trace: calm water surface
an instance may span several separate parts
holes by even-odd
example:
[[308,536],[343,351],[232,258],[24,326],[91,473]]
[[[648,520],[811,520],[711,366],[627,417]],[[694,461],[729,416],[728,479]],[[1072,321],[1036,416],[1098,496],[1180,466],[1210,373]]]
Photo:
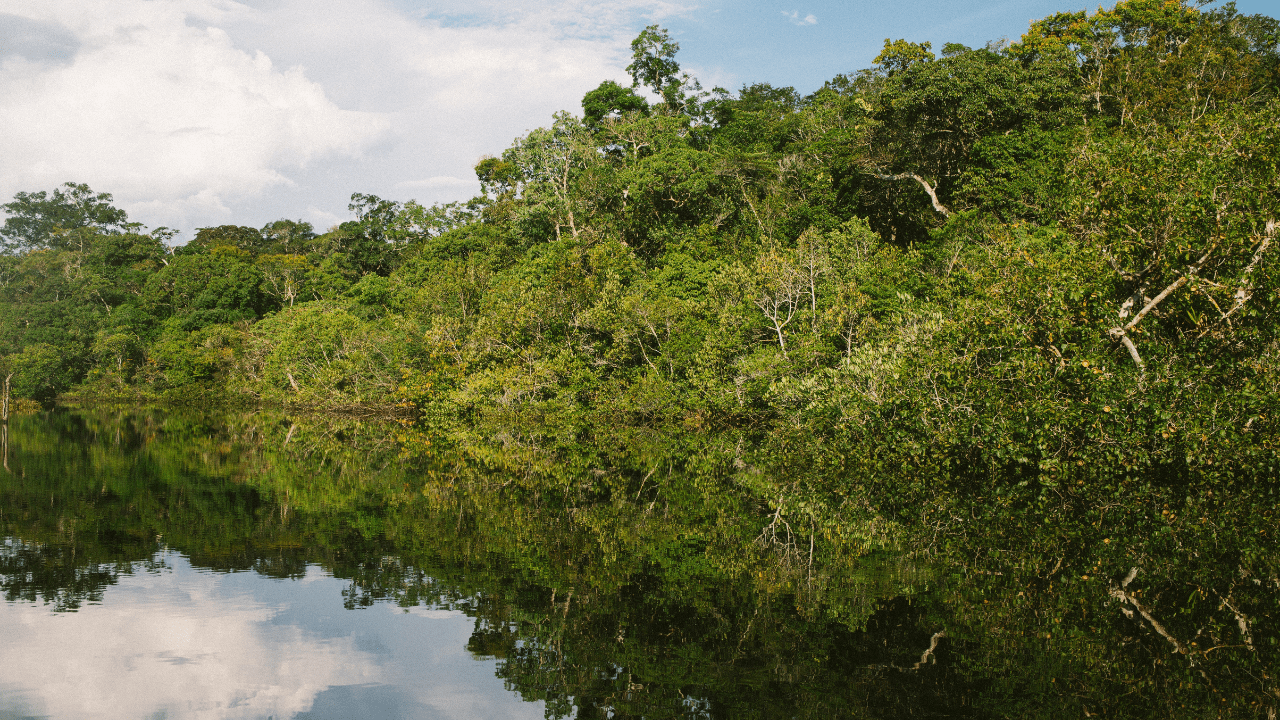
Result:
[[[73,612],[58,612],[43,602],[9,602],[0,607],[0,717],[81,718],[542,718],[543,703],[523,701],[494,675],[496,659],[473,656],[466,648],[475,623],[462,612],[418,606],[403,608],[384,603],[357,612],[343,607],[343,592],[350,584],[313,565],[294,579],[274,579],[255,572],[225,572],[197,568],[179,552],[164,548],[151,559],[121,572],[99,599],[84,603]],[[19,549],[10,537],[2,550],[12,558]]]
[[1181,538],[1135,551],[1085,539],[1090,528],[1023,528],[1018,517],[926,556],[895,551],[853,552],[837,538],[797,535],[749,493],[737,457],[674,449],[668,438],[557,456],[506,440],[467,447],[412,435],[399,426],[257,414],[222,416],[62,410],[13,420],[0,442],[0,718],[410,718],[1245,717],[1274,718],[1278,687],[1276,556],[1266,542]]

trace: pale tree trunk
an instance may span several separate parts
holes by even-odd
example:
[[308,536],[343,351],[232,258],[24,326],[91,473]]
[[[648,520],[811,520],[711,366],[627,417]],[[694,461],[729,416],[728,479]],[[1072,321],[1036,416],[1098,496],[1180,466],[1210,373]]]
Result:
[[[776,267],[776,276],[759,291],[753,302],[771,322],[784,356],[788,357],[785,341],[784,329],[794,318],[805,290],[799,272],[784,259],[778,258],[780,267]],[[760,269],[769,272],[765,268]]]

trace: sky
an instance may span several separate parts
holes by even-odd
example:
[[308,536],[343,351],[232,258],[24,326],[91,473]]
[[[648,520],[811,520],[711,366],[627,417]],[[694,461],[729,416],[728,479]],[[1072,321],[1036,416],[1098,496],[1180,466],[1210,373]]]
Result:
[[[479,190],[472,168],[483,156],[500,154],[515,138],[548,123],[557,110],[580,112],[581,96],[607,78],[628,84],[629,43],[645,25],[660,24],[682,45],[677,60],[707,87],[767,82],[811,92],[835,75],[870,66],[887,38],[980,46],[992,40],[1019,38],[1031,21],[1057,11],[1086,9],[1081,0],[810,0],[285,0],[0,0],[0,203],[21,191],[50,190],[67,181],[88,183],[95,191],[110,192],[135,222],[179,229],[178,243],[190,239],[195,228],[225,224],[261,226],[280,217],[311,222],[320,232],[351,217],[346,205],[353,191],[428,204],[469,198]],[[1280,0],[1237,0],[1240,12],[1280,15]]]

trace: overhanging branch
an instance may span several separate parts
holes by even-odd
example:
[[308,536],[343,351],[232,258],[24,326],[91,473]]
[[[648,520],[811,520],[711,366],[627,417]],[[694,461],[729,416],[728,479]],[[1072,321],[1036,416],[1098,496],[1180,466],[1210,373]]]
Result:
[[[1135,345],[1127,333],[1134,329],[1147,314],[1179,288],[1185,284],[1193,277],[1199,273],[1216,248],[1216,243],[1194,264],[1188,268],[1187,272],[1168,286],[1160,293],[1145,304],[1143,308],[1126,324],[1111,328],[1107,334],[1124,345],[1140,370],[1144,369],[1144,364]],[[1126,309],[1122,306],[1121,314],[1122,320]]]
[[[1230,323],[1230,317],[1243,307],[1253,295],[1252,273],[1274,238],[1278,223],[1273,219],[1266,223],[1261,242],[1251,260],[1242,272],[1237,290],[1234,295],[1234,301],[1231,309],[1223,313],[1219,308],[1220,320]],[[1210,329],[1206,329],[1198,337],[1203,337]]]
[[943,205],[939,201],[934,187],[918,174],[912,173],[888,174],[872,173],[875,177],[885,180],[895,180],[912,179],[919,183],[930,197],[933,208],[944,216],[949,218],[953,213]]

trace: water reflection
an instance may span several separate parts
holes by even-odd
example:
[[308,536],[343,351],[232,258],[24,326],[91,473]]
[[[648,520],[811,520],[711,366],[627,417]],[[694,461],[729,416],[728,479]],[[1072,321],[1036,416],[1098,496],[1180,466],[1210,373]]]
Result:
[[[58,606],[16,601],[0,605],[0,678],[0,716],[64,718],[442,718],[542,717],[541,707],[520,702],[514,694],[503,692],[494,678],[495,662],[474,660],[465,649],[473,624],[462,612],[419,609],[407,613],[391,604],[361,614],[347,611],[341,602],[346,583],[311,565],[297,580],[273,580],[260,574],[201,571],[175,551],[163,550],[148,563],[123,570],[108,589],[70,613],[50,612]],[[6,556],[22,549],[12,539],[5,544]]]
[[181,414],[60,412],[13,421],[8,474],[0,474],[0,535],[10,536],[0,553],[0,631],[16,639],[0,650],[0,714],[63,717],[110,716],[325,717],[892,717],[1269,717],[1277,701],[1276,554],[1264,535],[1241,536],[1211,513],[1195,528],[1120,541],[1142,506],[1113,505],[1105,518],[1031,523],[1033,508],[987,518],[923,553],[849,546],[837,529],[807,535],[752,489],[771,472],[774,484],[800,484],[787,468],[743,464],[741,444],[721,438],[643,435],[552,454],[507,435],[486,443],[462,436],[422,438],[399,426],[254,414],[217,417]]

